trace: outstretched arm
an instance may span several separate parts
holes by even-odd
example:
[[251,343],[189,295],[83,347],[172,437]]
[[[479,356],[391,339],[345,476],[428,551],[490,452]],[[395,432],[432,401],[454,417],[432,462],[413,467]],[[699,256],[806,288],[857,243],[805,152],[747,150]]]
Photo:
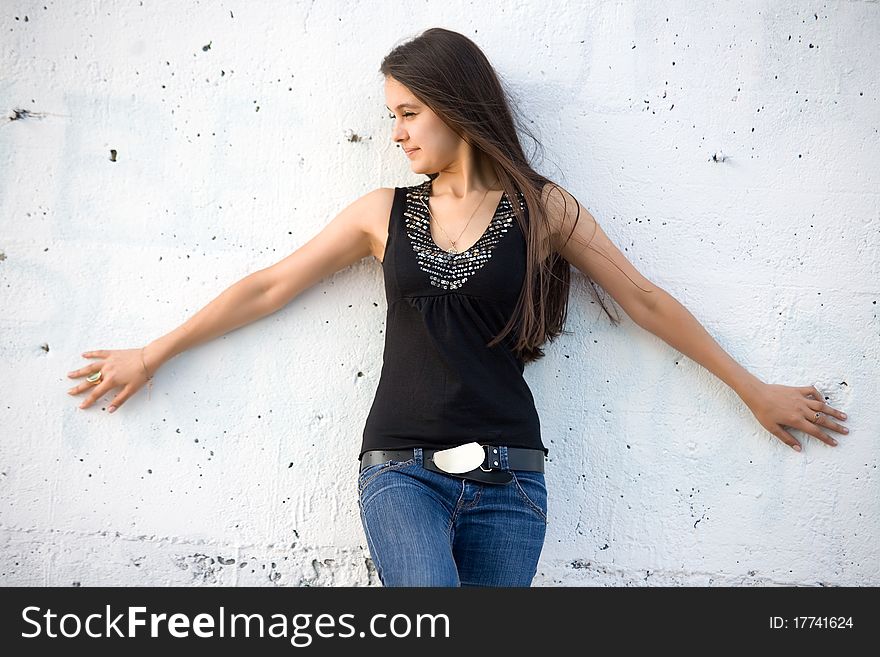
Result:
[[279,262],[251,274],[233,284],[179,327],[139,349],[119,350],[95,350],[84,353],[83,357],[99,359],[67,375],[72,378],[97,375],[99,379],[84,381],[67,392],[72,395],[88,390],[91,394],[79,407],[85,409],[106,393],[121,386],[108,411],[113,412],[147,382],[161,365],[183,351],[275,312],[313,284],[369,255],[374,251],[374,226],[387,217],[393,200],[394,188],[380,188],[362,196],[346,207],[315,236]]
[[783,426],[799,429],[834,447],[838,442],[819,428],[823,427],[846,434],[848,430],[830,418],[845,419],[846,415],[825,403],[822,394],[813,386],[786,386],[765,383],[750,373],[724,351],[692,314],[678,301],[664,290],[655,287],[657,296],[650,310],[642,316],[639,325],[704,367],[732,388],[749,408],[764,428],[794,449],[800,451],[800,444]]
[[[727,354],[690,312],[672,296],[642,276],[605,234],[592,215],[569,194],[561,189],[547,192],[544,197],[553,232],[553,242],[556,249],[566,260],[603,287],[636,323],[708,370],[734,390],[766,430],[794,449],[800,451],[800,444],[783,426],[801,430],[832,446],[838,443],[823,431],[820,426],[846,435],[848,430],[830,418],[846,419],[846,415],[825,403],[823,397],[814,386],[787,386],[764,383]],[[581,215],[575,224],[578,209]]]

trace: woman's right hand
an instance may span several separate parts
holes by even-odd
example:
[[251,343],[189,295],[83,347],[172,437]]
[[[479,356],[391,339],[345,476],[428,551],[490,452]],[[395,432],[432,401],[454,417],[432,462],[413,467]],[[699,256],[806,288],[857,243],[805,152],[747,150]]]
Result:
[[68,373],[68,377],[73,378],[86,377],[101,370],[102,376],[97,385],[84,380],[69,390],[67,394],[76,395],[86,391],[91,392],[81,404],[79,408],[86,409],[106,393],[121,386],[122,390],[114,398],[109,408],[109,412],[113,412],[140,389],[149,379],[144,369],[145,365],[149,368],[149,377],[153,376],[158,365],[148,356],[151,346],[144,347],[143,358],[141,348],[120,350],[99,350],[82,353],[83,357],[99,359],[83,367]]

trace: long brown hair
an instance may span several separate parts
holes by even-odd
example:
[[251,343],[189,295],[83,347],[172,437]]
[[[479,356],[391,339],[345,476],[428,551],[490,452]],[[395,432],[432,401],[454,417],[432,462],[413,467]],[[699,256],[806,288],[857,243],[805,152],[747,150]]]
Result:
[[[537,146],[542,147],[515,108],[491,64],[477,45],[462,34],[442,28],[430,28],[408,41],[397,46],[381,61],[380,74],[391,77],[406,87],[473,148],[478,157],[487,157],[508,198],[517,199],[516,190],[521,190],[528,210],[528,223],[517,202],[512,203],[517,221],[526,238],[527,251],[525,280],[514,312],[502,331],[488,343],[487,347],[495,346],[509,333],[514,332],[513,350],[526,363],[538,360],[545,355],[541,347],[547,341],[551,342],[562,333],[567,314],[571,279],[571,265],[553,248],[543,260],[541,239],[551,234],[545,204],[557,185],[534,170],[527,160],[519,140],[517,129],[529,136]],[[593,280],[586,276],[598,301],[614,325],[620,323],[608,311]],[[571,238],[581,214],[578,206],[577,216],[565,243]],[[432,181],[439,173],[427,174]],[[560,191],[560,196],[567,205],[566,196]]]

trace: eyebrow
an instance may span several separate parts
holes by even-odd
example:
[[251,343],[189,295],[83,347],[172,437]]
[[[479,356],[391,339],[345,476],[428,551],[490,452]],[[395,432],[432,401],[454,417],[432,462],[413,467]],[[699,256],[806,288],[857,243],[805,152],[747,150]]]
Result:
[[[418,106],[417,105],[410,103],[401,103],[395,108],[398,109],[405,107],[411,108],[415,108]],[[387,104],[385,108],[390,110],[388,111],[392,111],[387,107]]]

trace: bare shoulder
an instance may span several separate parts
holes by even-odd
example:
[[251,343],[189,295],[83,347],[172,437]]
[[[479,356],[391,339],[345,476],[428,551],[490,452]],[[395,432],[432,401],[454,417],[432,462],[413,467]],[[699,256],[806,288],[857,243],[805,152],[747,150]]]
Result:
[[303,291],[324,278],[370,255],[377,257],[383,256],[389,218],[394,195],[394,188],[378,188],[359,197],[344,208],[314,236],[292,253],[274,264],[260,271],[263,286],[277,307],[283,306]]
[[556,183],[547,183],[542,191],[542,198],[550,226],[553,249],[572,265],[604,288],[637,323],[658,296],[652,293],[657,287],[642,275],[613,242],[590,212],[569,192]]
[[369,254],[382,261],[386,242],[390,216],[394,198],[394,188],[380,187],[366,193],[356,199],[342,211],[335,221],[341,221],[349,227],[366,236],[369,242]]
[[365,229],[369,235],[372,255],[381,262],[383,262],[388,232],[390,216],[394,200],[395,188],[380,187],[367,194],[360,199],[364,208],[363,219],[365,223]]
[[582,232],[584,227],[591,233],[595,225],[595,219],[577,200],[570,192],[557,183],[549,182],[543,186],[541,197],[543,206],[545,210],[551,233],[550,237],[553,250],[561,253],[570,236],[574,236],[573,231],[578,223],[583,222],[588,225],[578,227]]

